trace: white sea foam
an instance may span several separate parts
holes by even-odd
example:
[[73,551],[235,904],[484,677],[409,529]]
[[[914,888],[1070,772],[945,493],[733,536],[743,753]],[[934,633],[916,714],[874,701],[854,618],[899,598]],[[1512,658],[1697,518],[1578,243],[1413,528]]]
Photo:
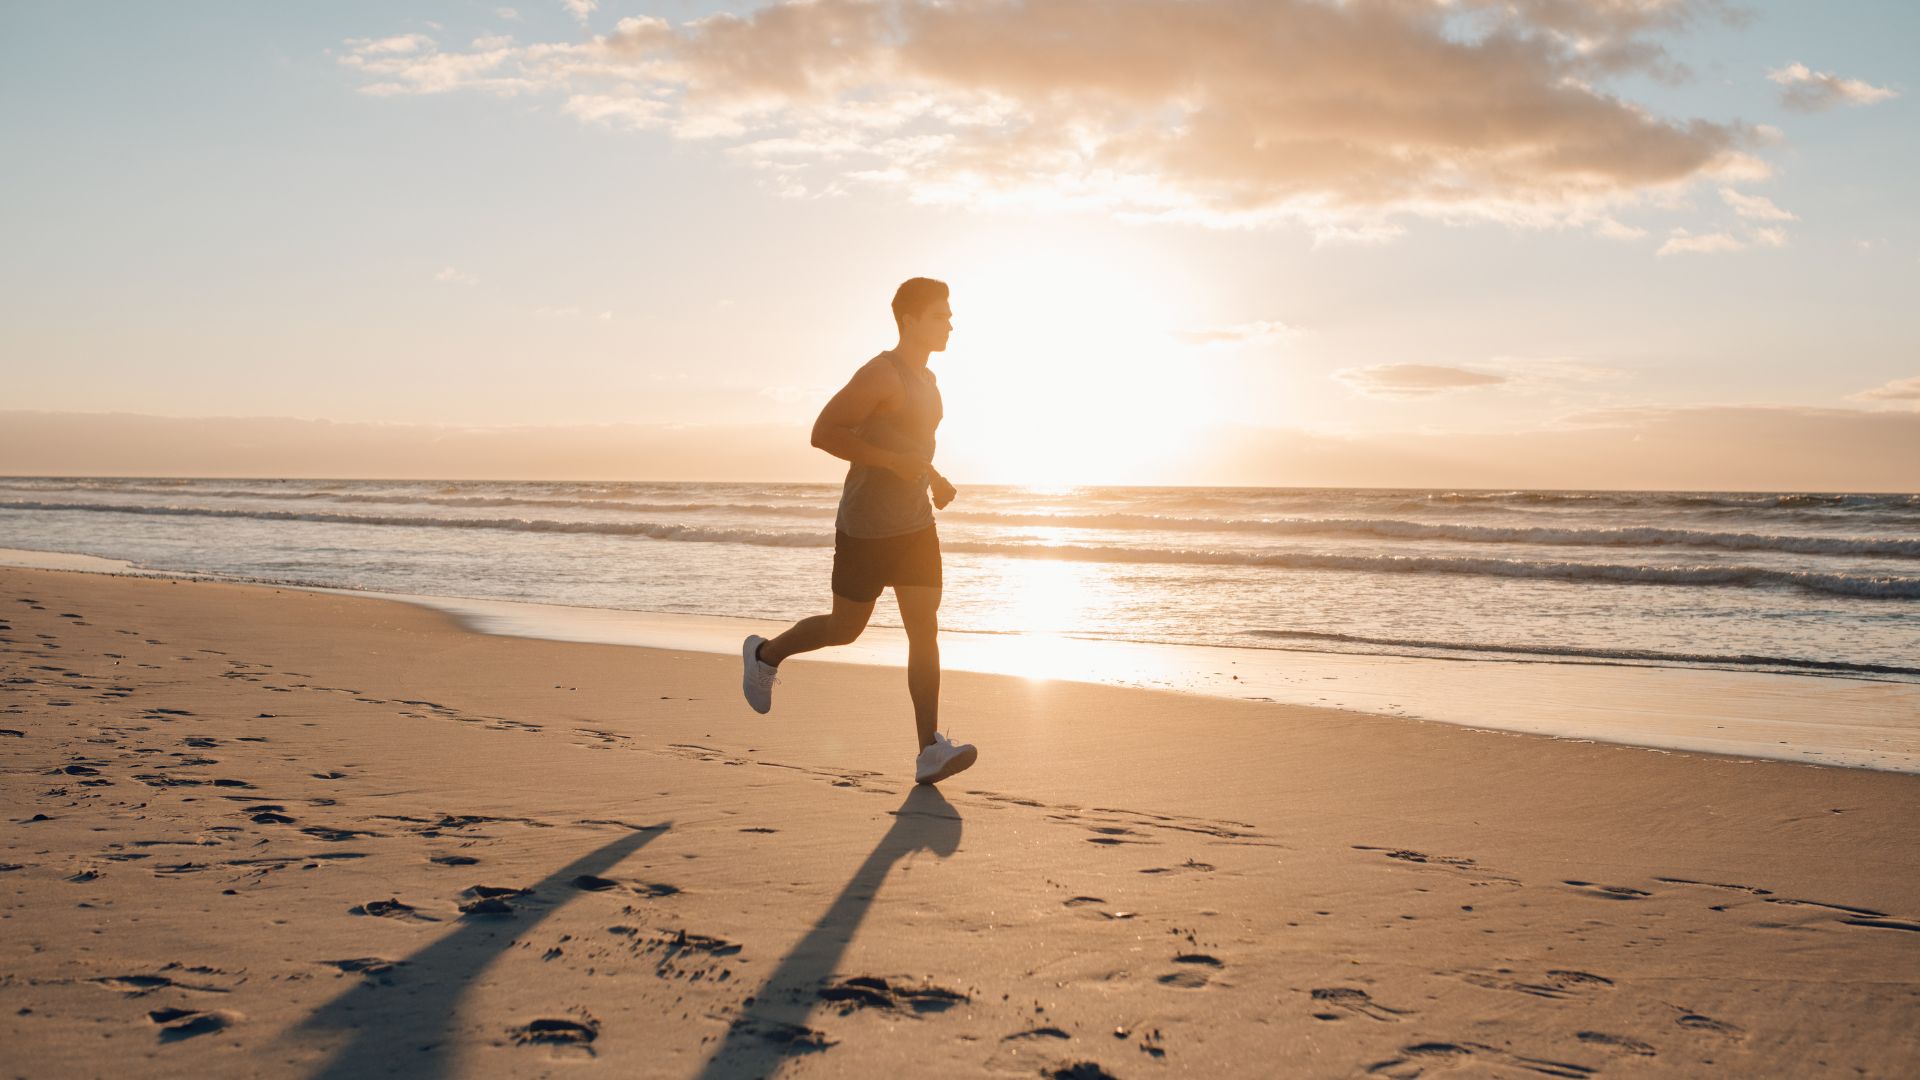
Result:
[[[1083,562],[1182,564],[1381,574],[1440,574],[1638,585],[1743,588],[1789,587],[1830,595],[1882,599],[1920,599],[1920,577],[1729,565],[1679,565],[1514,559],[1469,556],[1213,550],[1194,548],[1047,543],[1041,538],[1037,542],[949,541],[942,544],[947,552]],[[310,522],[338,525],[507,531],[641,537],[655,540],[745,544],[776,547],[827,547],[833,542],[829,529],[787,530],[700,526],[661,522],[560,520],[541,518],[462,518],[427,515],[383,515],[187,506],[10,500],[0,503],[5,509]]]

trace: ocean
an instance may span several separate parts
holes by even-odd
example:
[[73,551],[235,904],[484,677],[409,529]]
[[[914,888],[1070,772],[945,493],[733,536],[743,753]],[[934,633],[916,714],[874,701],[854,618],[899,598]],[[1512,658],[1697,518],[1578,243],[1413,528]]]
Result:
[[[966,486],[939,519],[947,581],[941,620],[945,631],[1308,652],[1747,670],[1920,684],[1920,495],[1870,494]],[[151,570],[305,586],[650,612],[752,617],[774,624],[826,610],[837,485],[809,484],[0,478],[0,546],[119,558]],[[873,621],[898,624],[886,599]]]

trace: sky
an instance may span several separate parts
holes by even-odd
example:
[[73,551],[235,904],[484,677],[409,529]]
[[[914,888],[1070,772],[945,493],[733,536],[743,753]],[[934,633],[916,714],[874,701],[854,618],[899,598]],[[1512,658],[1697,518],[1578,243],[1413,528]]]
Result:
[[806,445],[813,415],[858,365],[894,342],[887,300],[904,277],[930,275],[952,284],[954,341],[933,363],[947,401],[938,465],[957,482],[1920,490],[1920,7],[1909,2],[1725,3],[1696,0],[823,0],[805,3],[595,2],[98,5],[21,1],[0,12],[0,473],[830,480],[845,467]]

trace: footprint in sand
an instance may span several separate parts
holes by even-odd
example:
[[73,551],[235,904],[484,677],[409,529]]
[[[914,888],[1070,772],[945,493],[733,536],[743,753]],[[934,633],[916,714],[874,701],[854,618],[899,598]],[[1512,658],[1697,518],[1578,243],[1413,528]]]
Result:
[[1575,880],[1567,880],[1562,883],[1571,887],[1585,895],[1603,899],[1629,901],[1642,899],[1651,896],[1650,892],[1624,886],[1599,884]]
[[843,1015],[864,1008],[876,1008],[921,1014],[941,1012],[971,1000],[970,995],[929,984],[913,986],[871,976],[854,976],[823,987],[816,993],[820,1000],[834,1004]]
[[1557,1000],[1577,996],[1597,989],[1613,987],[1613,981],[1604,977],[1584,972],[1558,969],[1546,971],[1544,979],[1530,980],[1515,978],[1512,969],[1502,968],[1489,972],[1458,972],[1453,974],[1472,985]]
[[364,957],[338,960],[320,961],[318,962],[334,968],[344,974],[362,974],[368,981],[383,985],[392,985],[392,975],[401,967],[406,965],[406,961],[395,961],[377,957]]
[[1575,1034],[1581,1042],[1624,1055],[1650,1057],[1656,1056],[1655,1048],[1648,1043],[1628,1037],[1593,1031],[1580,1031]]
[[1097,1063],[1089,1061],[1080,1061],[1059,1066],[1043,1071],[1042,1075],[1049,1080],[1118,1080],[1115,1076]]
[[1326,1021],[1341,1019],[1341,1011],[1379,1022],[1396,1023],[1400,1017],[1412,1014],[1412,1010],[1394,1008],[1374,1001],[1368,992],[1358,988],[1335,987],[1331,988],[1315,988],[1310,991],[1311,998],[1321,1009],[1313,1014],[1315,1019]]
[[476,885],[463,891],[462,895],[470,899],[460,904],[459,909],[463,916],[511,916],[517,914],[517,909],[509,901],[532,894],[529,889]]
[[1211,980],[1212,974],[1225,966],[1221,961],[1211,955],[1200,953],[1177,954],[1173,959],[1174,963],[1184,965],[1183,969],[1160,976],[1157,980],[1161,985],[1183,989],[1196,989],[1206,986]]
[[423,921],[439,921],[433,917],[423,914],[414,907],[392,898],[386,900],[376,900],[353,906],[348,914],[418,920]]
[[120,991],[131,996],[142,996],[159,989],[174,986],[173,980],[164,976],[135,974],[119,976],[93,978],[88,980],[105,988]]
[[148,1012],[148,1021],[159,1027],[158,1035],[160,1042],[174,1042],[223,1030],[241,1018],[240,1014],[228,1011],[203,1011],[179,1008],[164,1008]]
[[362,836],[378,836],[379,834],[371,831],[317,826],[300,829],[303,834],[309,835],[326,842],[342,842]]
[[1485,1044],[1431,1041],[1402,1046],[1397,1057],[1367,1067],[1367,1073],[1399,1080],[1411,1080],[1424,1075],[1427,1069],[1453,1068],[1477,1060],[1489,1065],[1503,1065],[1541,1075],[1577,1080],[1595,1075],[1597,1070],[1585,1066],[1516,1054]]
[[1178,866],[1146,868],[1139,871],[1140,873],[1157,875],[1184,872],[1211,872],[1215,870],[1214,865],[1201,862],[1190,858]]
[[1745,1030],[1736,1025],[1707,1016],[1696,1012],[1675,1007],[1680,1014],[1675,1019],[1675,1024],[1683,1029],[1710,1033],[1733,1038],[1742,1038]]
[[599,1021],[587,1015],[582,1022],[561,1018],[541,1018],[511,1029],[509,1033],[518,1045],[543,1044],[586,1049],[598,1037]]

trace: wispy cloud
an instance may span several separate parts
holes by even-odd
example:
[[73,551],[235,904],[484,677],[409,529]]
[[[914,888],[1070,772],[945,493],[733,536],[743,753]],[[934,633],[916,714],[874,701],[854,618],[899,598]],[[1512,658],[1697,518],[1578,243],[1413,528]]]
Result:
[[473,285],[479,280],[473,275],[452,266],[445,266],[434,275],[434,281],[445,284]]
[[[1598,225],[1611,207],[1661,196],[1699,180],[1762,177],[1767,168],[1746,151],[1764,141],[1747,125],[1662,116],[1596,87],[1596,81],[1629,70],[1674,76],[1661,36],[1722,9],[1714,0],[1456,0],[1448,4],[1385,0],[1130,0],[1056,0],[956,4],[935,0],[792,0],[682,23],[637,16],[587,43],[554,42],[467,51],[372,52],[356,41],[340,62],[366,75],[365,93],[400,95],[468,90],[555,93],[571,114],[590,122],[663,129],[682,139],[723,141],[782,187],[818,190],[849,182],[895,188],[915,202],[1090,208],[1121,215],[1231,226],[1292,221],[1332,240],[1391,238],[1403,227],[1395,219],[1490,220],[1521,226]],[[577,16],[594,8],[587,0],[568,0]]]
[[1402,398],[1429,396],[1480,387],[1500,385],[1510,381],[1506,374],[1448,366],[1411,363],[1341,369],[1334,373],[1334,378],[1359,392],[1370,396]]
[[348,42],[355,55],[368,56],[401,56],[417,54],[434,48],[434,39],[422,34],[411,33],[376,39],[353,39]]
[[1727,205],[1743,218],[1772,221],[1797,221],[1798,216],[1779,207],[1765,196],[1747,194],[1723,186],[1719,192]]
[[1745,241],[1727,232],[1696,234],[1684,228],[1675,228],[1655,254],[1662,257],[1685,254],[1713,254],[1740,251],[1748,246]]
[[1277,341],[1295,336],[1297,331],[1284,322],[1263,320],[1246,323],[1175,331],[1173,337],[1183,344],[1197,346],[1232,346]]
[[577,19],[583,23],[598,9],[598,0],[561,0],[562,6]]
[[1912,377],[1893,380],[1881,386],[1852,395],[1855,400],[1890,401],[1914,402],[1916,408],[1920,408],[1920,375]]
[[506,21],[522,21],[522,15],[513,7],[502,6],[496,9],[496,17]]
[[360,91],[373,96],[387,96],[440,93],[464,89],[482,89],[505,95],[536,89],[540,82],[518,69],[517,59],[525,55],[526,50],[508,43],[466,52],[441,52],[434,40],[423,35],[407,35],[416,43],[409,49],[376,48],[381,42],[348,41],[350,51],[338,58],[340,63],[371,78]]
[[1594,234],[1612,240],[1633,240],[1646,237],[1648,230],[1643,227],[1629,225],[1608,217],[1598,222],[1594,227]]
[[1779,85],[1782,105],[1802,111],[1822,111],[1843,105],[1865,106],[1875,104],[1898,96],[1897,92],[1889,88],[1874,86],[1864,81],[1813,70],[1803,63],[1795,62],[1768,73],[1768,79]]
[[670,119],[668,102],[617,94],[576,94],[569,97],[563,105],[564,111],[584,121],[633,130],[663,127]]

